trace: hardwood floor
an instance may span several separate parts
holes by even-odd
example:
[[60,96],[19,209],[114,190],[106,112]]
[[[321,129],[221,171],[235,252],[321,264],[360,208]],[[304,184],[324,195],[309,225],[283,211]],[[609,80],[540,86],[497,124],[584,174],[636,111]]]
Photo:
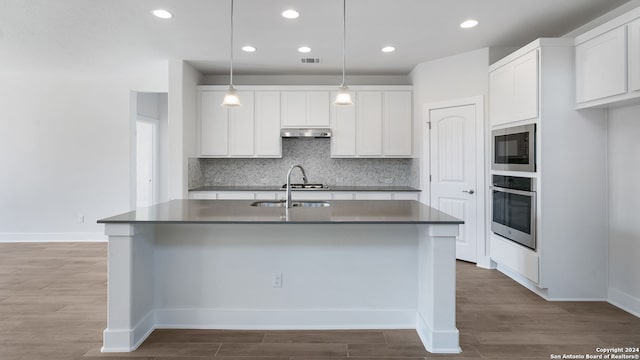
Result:
[[627,346],[640,346],[640,319],[603,302],[546,302],[499,272],[480,269],[471,264],[458,261],[457,303],[457,321],[463,353],[453,355],[432,355],[423,349],[414,330],[320,331],[256,331],[156,330],[137,351],[125,354],[100,354],[102,332],[106,324],[106,243],[48,243],[28,244],[0,244],[0,360],[116,359],[165,360],[215,358],[233,360],[257,359],[266,360],[393,359],[550,359],[551,354],[596,354],[596,347]]

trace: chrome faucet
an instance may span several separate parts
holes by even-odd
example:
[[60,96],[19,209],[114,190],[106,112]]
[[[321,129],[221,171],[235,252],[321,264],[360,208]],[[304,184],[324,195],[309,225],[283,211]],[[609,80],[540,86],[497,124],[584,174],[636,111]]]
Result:
[[301,170],[303,178],[303,183],[306,184],[308,183],[307,177],[304,168],[300,165],[292,165],[289,170],[287,174],[286,185],[286,207],[287,209],[292,207],[291,192],[291,175],[294,168],[298,168]]

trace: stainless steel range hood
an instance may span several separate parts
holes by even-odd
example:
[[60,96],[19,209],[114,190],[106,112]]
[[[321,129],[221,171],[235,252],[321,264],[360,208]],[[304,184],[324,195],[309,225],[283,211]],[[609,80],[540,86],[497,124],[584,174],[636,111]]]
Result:
[[285,129],[281,129],[281,137],[284,138],[331,138],[331,128],[287,128]]

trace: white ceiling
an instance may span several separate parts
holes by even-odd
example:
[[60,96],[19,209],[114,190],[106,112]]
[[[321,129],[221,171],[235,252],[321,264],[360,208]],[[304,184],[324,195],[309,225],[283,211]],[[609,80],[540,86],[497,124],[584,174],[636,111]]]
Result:
[[[228,73],[230,0],[0,0],[0,66],[5,70],[43,67],[65,69],[118,67],[124,64],[136,64],[167,59],[183,59],[191,61],[202,71],[209,74]],[[418,63],[485,47],[508,47],[521,46],[539,37],[561,36],[629,0],[347,0],[347,70],[349,74],[407,74]],[[237,74],[335,74],[340,72],[342,44],[342,0],[235,0],[235,69]],[[309,46],[314,50],[304,57],[321,57],[322,64],[301,64],[297,48],[303,45]],[[153,8],[164,8],[175,14],[171,20],[160,20],[149,14]],[[297,20],[286,20],[279,15],[286,8],[296,8],[302,14]],[[468,18],[475,18],[481,22],[476,28],[467,30],[459,28],[459,23]],[[250,43],[259,49],[251,54],[240,51],[240,46]],[[394,45],[397,49],[395,53],[385,54],[379,50],[385,45]]]

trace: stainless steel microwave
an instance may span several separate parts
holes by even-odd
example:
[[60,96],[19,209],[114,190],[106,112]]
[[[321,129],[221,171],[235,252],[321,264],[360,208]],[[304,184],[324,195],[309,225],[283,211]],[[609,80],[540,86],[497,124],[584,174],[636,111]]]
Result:
[[524,125],[500,129],[492,131],[492,170],[498,170],[536,172],[535,156],[536,148],[535,144],[536,140],[536,128],[535,124]]

